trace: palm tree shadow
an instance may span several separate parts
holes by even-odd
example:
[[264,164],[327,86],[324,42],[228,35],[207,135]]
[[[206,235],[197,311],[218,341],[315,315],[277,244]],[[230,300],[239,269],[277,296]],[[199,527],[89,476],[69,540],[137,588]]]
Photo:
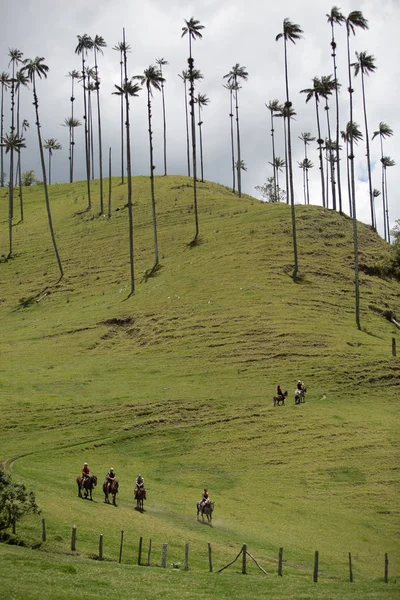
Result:
[[195,236],[190,242],[186,244],[187,247],[191,249],[201,245],[203,244],[203,238],[200,236]]

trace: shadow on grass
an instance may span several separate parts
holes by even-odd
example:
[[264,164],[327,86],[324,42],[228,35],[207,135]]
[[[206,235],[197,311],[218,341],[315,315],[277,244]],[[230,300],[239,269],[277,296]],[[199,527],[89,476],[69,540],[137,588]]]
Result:
[[203,244],[203,238],[200,236],[198,236],[194,238],[190,242],[186,244],[187,247],[191,249],[201,245]]
[[149,279],[158,276],[162,268],[162,266],[160,263],[156,263],[151,269],[147,269],[144,273],[142,280],[142,282],[146,283]]

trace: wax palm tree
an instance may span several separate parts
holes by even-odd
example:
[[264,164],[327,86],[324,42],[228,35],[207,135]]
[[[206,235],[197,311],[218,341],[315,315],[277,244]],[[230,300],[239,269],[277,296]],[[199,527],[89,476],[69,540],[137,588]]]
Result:
[[329,99],[333,91],[338,87],[341,87],[339,83],[333,79],[331,75],[326,76],[322,76],[320,80],[320,95],[325,99],[325,110],[327,123],[328,139],[325,147],[328,157],[329,167],[327,170],[327,207],[328,205],[329,179],[328,174],[330,171],[330,177],[332,192],[332,208],[336,211],[336,192],[335,169],[335,164],[336,160],[333,160],[332,151],[335,151],[337,147],[332,141],[329,111]]
[[93,40],[93,44],[92,48],[94,53],[95,86],[97,101],[98,132],[99,167],[100,189],[100,214],[104,214],[103,185],[103,167],[102,144],[101,116],[100,105],[100,80],[98,72],[98,64],[97,59],[98,53],[103,54],[103,50],[107,45],[103,37],[96,35]]
[[371,168],[370,153],[369,140],[368,123],[366,106],[365,85],[365,76],[373,73],[376,69],[374,62],[374,57],[364,52],[356,53],[357,62],[351,64],[354,68],[354,74],[356,78],[361,72],[361,79],[363,104],[365,131],[366,151],[369,188],[371,216],[371,224],[373,229],[376,230],[376,223],[374,207],[374,203],[372,181]]
[[231,153],[232,179],[232,191],[235,192],[236,181],[235,172],[235,161],[234,138],[234,129],[233,120],[234,116],[233,111],[233,92],[235,88],[235,83],[227,83],[222,86],[229,91],[230,103],[230,110],[229,114],[230,122],[230,131]]
[[[289,96],[288,66],[287,61],[287,44],[290,40],[294,45],[302,36],[303,31],[299,25],[293,23],[286,17],[283,22],[283,31],[276,36],[276,42],[282,38],[284,41],[285,84],[286,90],[286,101],[285,105],[288,110],[292,107]],[[296,227],[294,201],[295,203],[294,190],[292,159],[291,132],[290,115],[287,121],[288,158],[290,194],[290,198],[292,219],[292,228],[294,259],[294,266],[293,277],[296,278],[298,271],[298,255],[297,250]]]
[[384,238],[387,242],[390,239],[389,232],[386,227],[386,209],[385,186],[385,172],[383,162],[384,153],[383,150],[383,139],[386,139],[388,137],[392,137],[393,131],[390,126],[383,122],[379,122],[379,130],[375,131],[372,137],[372,140],[379,135],[380,139],[381,154],[382,176],[382,186],[381,188],[382,192],[383,214]]
[[189,96],[190,98],[189,103],[190,107],[191,123],[192,145],[193,178],[194,209],[195,215],[195,235],[193,240],[193,244],[196,244],[199,233],[198,216],[196,183],[197,177],[196,142],[195,119],[195,112],[194,105],[195,101],[194,88],[194,62],[192,56],[192,40],[202,39],[202,35],[201,31],[205,27],[192,17],[189,21],[185,19],[185,25],[182,29],[182,37],[188,34],[189,42],[189,50],[188,67],[190,87]]
[[356,123],[348,122],[344,131],[341,131],[341,136],[343,140],[346,144],[346,154],[347,176],[348,191],[349,203],[349,211],[351,218],[353,215],[353,209],[351,199],[352,198],[351,191],[351,184],[350,151],[350,142],[352,139],[353,145],[357,143],[362,140],[363,136],[359,127]]
[[290,203],[289,184],[288,154],[287,128],[287,121],[293,118],[296,114],[293,108],[289,107],[289,109],[285,103],[281,108],[280,112],[277,113],[276,116],[283,119],[284,133],[284,141],[285,163],[286,191],[285,192],[286,198],[286,202]]
[[[120,121],[121,143],[121,183],[124,184],[124,152],[125,154],[124,145],[124,104],[125,100],[123,94],[121,94],[120,99]],[[124,80],[124,53],[130,52],[130,46],[123,42],[119,42],[113,49],[120,52],[120,87],[122,88]]]
[[[275,158],[273,162],[269,162],[270,165],[273,166],[274,171],[276,175],[276,180],[274,180],[274,196],[275,200],[273,201],[280,201],[281,193],[280,194],[279,177],[279,172],[282,172],[284,167],[286,167],[286,163],[284,159],[280,158],[279,156],[275,156]],[[276,188],[275,190],[275,186],[276,184]]]
[[[16,72],[15,79],[15,86],[17,110],[16,113],[16,133],[17,137],[21,137],[20,107],[20,98],[21,86],[28,87],[28,79],[21,70]],[[19,151],[18,155],[16,173],[16,185],[18,181],[19,188],[20,210],[20,219],[21,223],[24,219],[23,202],[22,170],[21,158],[21,154]]]
[[[12,134],[16,132],[15,121],[15,99],[16,77],[16,71],[18,64],[23,62],[23,53],[17,49],[13,48],[9,50],[8,55],[10,59],[8,66],[12,65],[11,86],[11,122],[10,133]],[[9,208],[11,209],[11,219],[13,218],[14,208],[14,188],[13,183],[9,189],[9,193],[11,193],[11,200],[9,204]],[[13,154],[14,150],[12,144],[9,150],[10,156],[10,160],[13,160]]]
[[298,161],[298,166],[302,169],[303,173],[303,184],[304,200],[305,204],[309,204],[309,197],[308,174],[308,170],[314,166],[312,162],[307,158],[305,157],[302,161]]
[[86,67],[86,76],[87,81],[86,85],[87,95],[87,109],[88,131],[89,152],[90,160],[90,165],[91,179],[94,180],[95,178],[94,150],[94,130],[93,121],[92,98],[92,93],[96,92],[95,74],[95,70],[91,67]]
[[[0,139],[2,139],[4,135],[4,94],[11,85],[11,78],[9,74],[3,71],[0,75],[1,93],[0,109],[1,119],[0,135]],[[4,188],[4,148],[5,147],[1,146],[1,150],[0,157],[1,155],[0,166],[0,186]]]
[[57,140],[53,138],[48,138],[50,139],[44,140],[44,149],[48,150],[49,155],[48,156],[48,166],[49,164],[48,171],[49,175],[48,180],[50,186],[51,183],[51,159],[54,151],[60,150],[62,149],[62,145],[61,144],[57,142]]
[[390,237],[389,216],[388,203],[387,180],[387,175],[386,170],[390,167],[395,166],[395,161],[388,156],[383,156],[381,160],[384,172],[384,177],[385,199],[385,212],[384,219],[386,220],[387,240],[390,243]]
[[319,112],[319,105],[321,93],[321,81],[318,77],[314,77],[312,81],[313,81],[313,87],[301,90],[301,93],[306,93],[306,102],[307,104],[313,97],[315,101],[316,114],[317,126],[317,139],[319,158],[319,166],[321,182],[322,202],[322,206],[326,207],[325,187],[324,178],[324,174],[323,157],[322,150],[324,142],[321,133],[320,119]]
[[71,183],[73,182],[74,164],[74,152],[75,140],[74,142],[75,136],[74,131],[76,127],[81,126],[81,122],[78,119],[71,117],[67,118],[66,117],[62,126],[67,127],[69,131],[69,182]]
[[274,184],[274,195],[277,196],[277,174],[275,164],[275,149],[274,126],[274,116],[278,113],[282,111],[282,106],[276,98],[265,105],[270,112],[271,129],[272,151],[273,160],[272,161],[273,170]]
[[187,98],[187,81],[189,81],[189,75],[188,71],[183,70],[182,73],[177,75],[182,79],[184,86],[185,113],[186,131],[186,147],[187,159],[188,177],[190,177],[191,170],[190,169],[190,148],[189,125],[188,103]]
[[165,98],[164,87],[165,79],[163,78],[163,74],[162,67],[168,65],[168,61],[163,58],[159,58],[155,60],[158,65],[161,75],[163,79],[161,83],[162,106],[163,122],[163,138],[164,160],[164,176],[168,175],[167,174],[167,154],[166,133],[166,119]]
[[[331,44],[334,74],[334,82],[338,84],[337,75],[336,52],[336,44],[334,34],[334,25],[343,25],[346,21],[345,17],[337,6],[333,6],[330,13],[326,15],[328,22],[331,26]],[[336,123],[336,141],[337,155],[336,159],[337,169],[338,193],[339,212],[343,213],[342,202],[341,175],[339,153],[340,122],[339,105],[339,86],[336,84],[335,89]]]
[[[310,132],[302,132],[299,138],[304,144],[304,160],[308,160],[307,150],[307,146],[317,138],[312,136]],[[305,188],[306,198],[305,204],[309,204],[309,188],[308,167],[303,172],[304,179],[303,184]]]
[[[237,149],[237,164],[240,164],[241,160],[240,126],[239,123],[239,113],[238,94],[240,87],[239,81],[247,81],[248,77],[248,73],[245,67],[240,66],[237,62],[232,68],[230,72],[223,76],[228,79],[228,84],[231,83],[234,85],[234,90],[233,88],[235,103],[236,127]],[[237,175],[238,191],[239,199],[241,196],[241,169],[237,167]]]
[[133,217],[132,204],[131,152],[130,151],[130,126],[129,103],[129,98],[137,97],[141,88],[133,79],[128,80],[127,73],[127,53],[129,50],[129,46],[125,41],[125,31],[123,28],[123,52],[124,74],[124,82],[122,86],[115,86],[117,91],[113,93],[119,95],[123,95],[125,100],[125,112],[126,118],[125,122],[126,130],[126,146],[127,168],[128,190],[128,201],[129,233],[130,272],[131,280],[131,288],[130,295],[134,294],[135,288],[134,257]]
[[39,79],[46,78],[49,68],[44,62],[44,57],[36,57],[35,59],[26,61],[23,69],[26,70],[27,75],[32,84],[33,91],[33,95],[36,119],[37,130],[39,149],[41,163],[46,206],[49,226],[54,249],[60,273],[60,280],[63,276],[63,270],[56,242],[52,220],[49,198],[46,173],[45,163],[41,133],[41,129],[39,115],[39,103],[36,88],[36,80],[37,76]]
[[150,157],[150,170],[151,192],[153,223],[154,244],[155,250],[155,263],[153,269],[159,265],[159,256],[157,234],[156,206],[155,202],[154,179],[154,171],[155,167],[153,163],[153,138],[152,123],[151,100],[153,93],[153,89],[161,92],[161,85],[164,80],[160,71],[155,65],[150,65],[146,70],[145,68],[143,75],[138,75],[133,78],[140,80],[141,86],[146,86],[147,92],[148,122],[149,143]]
[[77,35],[78,43],[75,50],[75,54],[81,55],[82,63],[82,68],[81,73],[83,88],[84,109],[84,113],[83,117],[84,121],[85,150],[86,164],[86,176],[87,184],[88,206],[89,210],[91,206],[90,171],[90,152],[89,147],[90,139],[89,141],[88,122],[87,100],[86,93],[86,69],[85,64],[88,51],[92,49],[93,43],[92,39],[86,34],[81,35],[83,36]]
[[[13,188],[13,179],[14,175],[13,168],[14,170],[13,153],[15,152],[19,153],[21,148],[25,148],[25,139],[16,135],[15,133],[10,133],[1,138],[0,145],[2,149],[4,148],[6,154],[10,152],[9,173],[9,188]],[[9,253],[7,257],[9,259],[13,257],[13,249],[12,226],[12,219],[13,215],[11,207],[12,199],[11,193],[9,191],[9,206],[8,219],[9,241]]]
[[203,122],[201,116],[201,112],[204,107],[207,106],[210,100],[205,94],[198,93],[195,100],[198,106],[198,114],[199,120],[198,124],[199,130],[200,155],[201,175],[201,181],[204,182],[203,156],[202,128]]

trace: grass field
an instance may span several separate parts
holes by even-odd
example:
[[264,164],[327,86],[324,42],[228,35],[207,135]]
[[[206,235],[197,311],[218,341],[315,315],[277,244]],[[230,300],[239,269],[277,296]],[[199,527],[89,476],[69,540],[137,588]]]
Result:
[[[154,264],[149,178],[137,177],[133,182],[136,291],[130,298],[126,187],[113,180],[113,211],[111,220],[85,209],[85,183],[50,186],[54,225],[66,277],[59,281],[40,187],[25,190],[25,221],[14,226],[14,259],[4,260],[8,250],[6,191],[0,190],[0,307],[1,339],[0,360],[1,460],[14,477],[34,491],[43,514],[29,517],[17,525],[17,536],[27,548],[0,544],[0,575],[11,598],[101,598],[112,585],[112,598],[132,597],[132,588],[139,584],[142,598],[398,598],[396,579],[400,575],[399,462],[399,421],[400,361],[390,353],[393,336],[399,342],[398,331],[377,310],[400,311],[400,282],[361,273],[361,332],[355,326],[351,220],[316,206],[296,206],[301,280],[293,282],[290,207],[263,203],[246,196],[241,201],[226,188],[209,182],[199,185],[200,245],[190,248],[194,227],[190,180],[184,177],[157,177],[156,190],[161,271],[145,282],[142,274]],[[388,246],[365,225],[359,224],[360,264],[369,273],[387,256]],[[268,576],[249,563],[247,576],[242,576],[240,560],[222,573],[208,573],[207,544],[211,543],[215,571],[232,560],[245,542]],[[100,480],[92,503],[78,498],[75,480],[85,460]],[[104,504],[100,484],[111,465],[115,468],[120,484],[117,508]],[[195,505],[205,485],[216,503],[212,527],[197,522]],[[148,499],[143,515],[133,510],[133,484],[138,471],[145,476]],[[138,537],[152,541],[151,568],[137,567]],[[292,393],[299,377],[308,387],[307,403],[295,407]],[[273,408],[272,399],[278,383],[290,391],[286,406]],[[319,583],[312,583],[314,551],[320,555]],[[279,547],[284,547],[284,577],[276,576]],[[168,543],[167,570],[159,569],[162,543]],[[190,543],[190,571],[183,572],[184,544]],[[100,533],[104,535],[104,562],[96,561]],[[348,583],[348,552],[352,553],[355,583]],[[70,552],[71,525],[77,526],[77,550]],[[389,554],[389,585],[383,582],[385,552]],[[117,564],[121,531],[125,533],[122,565]],[[46,520],[47,540],[41,544],[41,518]]]

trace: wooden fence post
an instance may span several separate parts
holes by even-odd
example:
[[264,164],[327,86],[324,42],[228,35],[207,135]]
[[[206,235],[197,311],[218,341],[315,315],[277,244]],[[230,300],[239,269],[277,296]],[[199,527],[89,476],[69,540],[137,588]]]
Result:
[[283,547],[280,547],[279,551],[278,564],[278,576],[282,576],[282,563],[283,551]]
[[189,545],[187,542],[185,545],[185,559],[184,570],[187,571],[189,570],[189,566],[188,562],[189,558]]
[[212,556],[212,552],[211,545],[212,544],[208,543],[208,553],[209,567],[209,571],[211,572],[213,571]]
[[99,560],[103,560],[103,534],[100,534],[99,543]]
[[246,574],[246,567],[247,549],[247,545],[245,544],[243,544],[242,549],[242,574]]
[[71,550],[74,551],[76,550],[76,526],[75,524],[72,528],[71,546]]
[[123,542],[124,532],[125,531],[121,530],[121,535],[120,548],[119,559],[119,563],[121,563],[122,559]]
[[139,540],[138,560],[138,564],[140,567],[141,563],[142,547],[143,540],[142,535]]
[[349,572],[350,582],[353,582],[353,576],[352,563],[352,559],[351,552],[349,552]]
[[313,581],[316,582],[318,581],[318,569],[319,555],[318,551],[315,551],[314,564],[314,570],[313,577]]
[[395,356],[396,356],[396,338],[392,337],[392,355]]
[[162,562],[161,566],[164,568],[166,568],[167,550],[168,543],[163,543],[162,552]]
[[388,583],[388,572],[389,564],[388,553],[385,553],[385,564],[384,575],[384,579],[385,583]]
[[147,556],[147,566],[150,566],[151,552],[152,545],[152,541],[153,540],[149,539],[148,558]]
[[45,520],[46,519],[42,518],[42,540],[43,542],[46,541],[46,529]]

